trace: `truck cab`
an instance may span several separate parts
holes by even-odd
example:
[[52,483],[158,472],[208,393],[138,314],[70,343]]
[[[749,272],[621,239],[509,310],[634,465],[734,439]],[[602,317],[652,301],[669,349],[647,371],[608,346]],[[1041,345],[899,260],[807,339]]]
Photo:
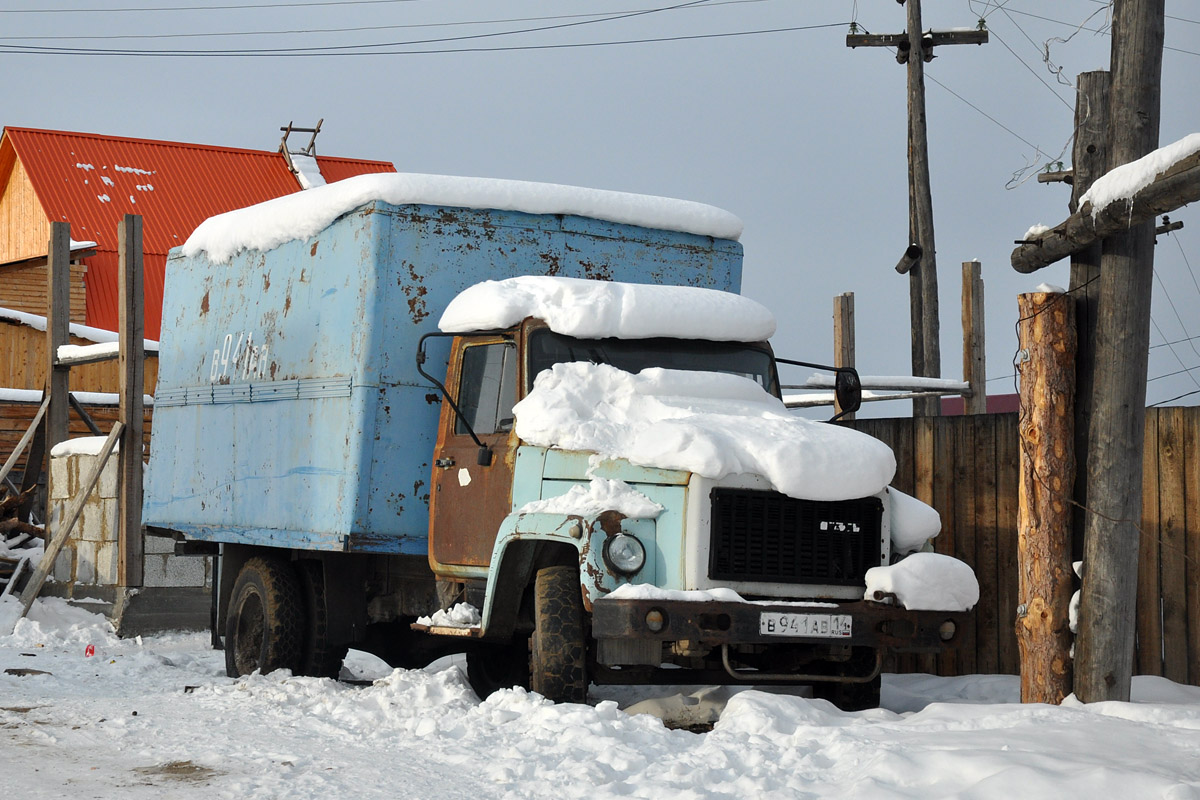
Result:
[[[583,702],[589,682],[811,684],[818,693],[849,709],[877,704],[880,668],[889,652],[935,652],[954,639],[965,615],[951,612],[913,612],[864,599],[865,571],[891,563],[891,491],[885,488],[868,496],[818,500],[785,496],[763,476],[745,472],[715,477],[598,452],[523,441],[517,423],[522,403],[558,364],[602,365],[632,376],[651,369],[693,373],[703,379],[733,376],[782,406],[777,363],[768,341],[572,335],[532,316],[511,328],[444,334],[452,337],[445,382],[438,381],[443,397],[431,482],[429,561],[443,606],[478,609],[467,625],[424,620],[413,627],[434,636],[470,637],[467,659],[470,680],[481,696],[509,685],[527,686],[555,700]],[[652,517],[592,503],[555,500],[583,494],[597,479],[644,498],[657,508]],[[854,409],[858,399],[848,392],[842,406]],[[702,395],[682,404],[720,402]],[[842,469],[858,469],[849,453]]]

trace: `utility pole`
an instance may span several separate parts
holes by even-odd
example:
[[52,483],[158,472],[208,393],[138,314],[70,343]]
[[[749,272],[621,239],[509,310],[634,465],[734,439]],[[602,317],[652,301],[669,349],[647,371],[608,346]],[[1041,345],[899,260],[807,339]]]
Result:
[[[988,41],[987,30],[965,31],[923,32],[920,0],[907,0],[907,24],[905,33],[896,35],[848,34],[846,46],[883,46],[896,48],[898,63],[907,65],[909,210],[909,243],[919,247],[921,254],[909,267],[912,350],[913,376],[940,377],[940,333],[933,214],[929,173],[924,82],[924,63],[934,58],[933,47],[945,44],[982,44]],[[940,411],[937,397],[914,399],[914,416],[936,416]]]
[[[1135,617],[1146,388],[1155,224],[1151,219],[1103,241],[1093,411],[1089,433],[1090,447],[1084,566],[1075,690],[1082,701],[1129,700],[1135,636]],[[1136,160],[1158,146],[1161,97],[1161,68],[1164,31],[1164,0],[1118,0],[1114,3],[1111,69],[1110,167]]]
[[[1101,243],[1097,241],[1071,257],[1070,290],[1075,299],[1078,346],[1076,359],[1075,450],[1077,468],[1074,495],[1076,502],[1084,509],[1088,503],[1087,468],[1089,459],[1088,430],[1092,412],[1095,371],[1095,342],[1100,294]],[[1072,160],[1073,183],[1070,210],[1072,214],[1078,211],[1079,199],[1108,168],[1108,136],[1111,82],[1108,71],[1093,71],[1079,74],[1075,115],[1076,132]],[[1072,558],[1078,561],[1083,555],[1085,522],[1084,513],[1075,513],[1072,522]]]

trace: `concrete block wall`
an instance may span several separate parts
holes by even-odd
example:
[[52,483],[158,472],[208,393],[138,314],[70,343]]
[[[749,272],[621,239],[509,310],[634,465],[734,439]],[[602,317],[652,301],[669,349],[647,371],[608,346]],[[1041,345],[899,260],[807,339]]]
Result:
[[[51,576],[55,582],[80,586],[116,586],[119,555],[118,458],[112,457],[105,466],[95,489],[86,500],[80,518],[54,564]],[[211,588],[213,569],[211,557],[176,557],[173,539],[156,536],[144,536],[143,588]],[[91,471],[98,456],[79,454],[52,457],[49,481],[49,513],[52,533],[64,516],[72,498],[82,491],[84,481]]]

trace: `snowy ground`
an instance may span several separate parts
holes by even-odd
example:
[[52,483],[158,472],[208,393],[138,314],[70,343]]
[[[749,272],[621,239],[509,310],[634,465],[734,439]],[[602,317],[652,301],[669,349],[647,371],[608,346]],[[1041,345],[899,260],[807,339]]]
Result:
[[[1137,679],[1134,704],[1017,705],[1017,679],[1003,675],[948,679],[925,676],[885,676],[883,710],[844,714],[826,703],[790,695],[714,688],[663,700],[662,690],[595,689],[592,705],[551,706],[536,695],[512,690],[478,701],[455,665],[423,671],[388,670],[364,655],[352,653],[346,671],[375,683],[359,685],[276,674],[233,680],[224,677],[222,654],[209,650],[206,634],[177,634],[119,641],[103,618],[43,598],[11,636],[0,636],[0,780],[5,798],[470,798],[807,798],[1200,798],[1200,690],[1155,679]],[[619,709],[670,711],[678,721],[702,720],[720,711],[711,733],[666,728],[656,716]],[[13,602],[0,604],[0,631],[12,620]]]

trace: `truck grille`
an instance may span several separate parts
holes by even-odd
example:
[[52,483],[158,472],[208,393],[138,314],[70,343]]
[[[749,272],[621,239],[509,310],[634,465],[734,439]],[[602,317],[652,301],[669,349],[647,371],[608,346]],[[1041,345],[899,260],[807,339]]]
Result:
[[798,500],[779,493],[741,489],[717,488],[711,492],[712,508],[709,578],[718,580],[845,585],[863,584],[866,569],[880,565],[882,501],[877,497],[831,502]]

